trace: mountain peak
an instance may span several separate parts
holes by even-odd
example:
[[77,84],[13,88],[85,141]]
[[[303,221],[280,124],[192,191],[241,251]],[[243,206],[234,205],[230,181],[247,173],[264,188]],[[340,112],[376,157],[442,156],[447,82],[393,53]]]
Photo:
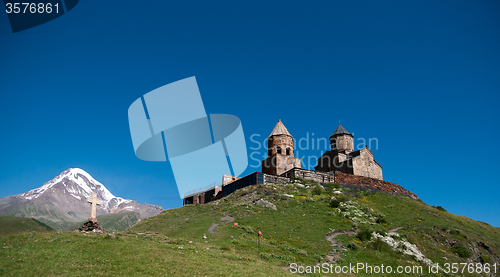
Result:
[[84,200],[91,195],[92,192],[97,192],[99,200],[103,200],[103,207],[106,207],[108,203],[111,199],[116,198],[105,186],[96,180],[88,173],[82,169],[78,168],[69,168],[57,176],[40,187],[19,195],[27,200],[37,199],[47,191],[56,189],[65,191],[78,200]]
[[[92,193],[96,193],[98,199],[102,202],[97,208],[97,215],[115,214],[132,212],[137,215],[133,218],[140,220],[157,214],[164,210],[160,205],[141,204],[136,201],[124,199],[120,197],[116,197],[102,184],[96,180],[88,173],[82,169],[78,168],[69,168],[61,173],[57,176],[40,187],[24,193],[4,198],[2,207],[0,207],[0,215],[10,215],[28,217],[39,219],[53,228],[61,231],[79,221],[83,221],[87,219],[89,214],[89,204],[86,200]],[[128,223],[132,224],[137,221],[131,221]]]

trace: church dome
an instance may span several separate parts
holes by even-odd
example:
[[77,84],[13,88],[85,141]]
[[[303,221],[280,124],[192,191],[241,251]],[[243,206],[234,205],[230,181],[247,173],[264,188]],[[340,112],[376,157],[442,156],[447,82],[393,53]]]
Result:
[[339,121],[339,125],[330,137],[332,137],[340,135],[344,135],[344,134],[352,136],[353,135],[349,133],[340,123]]

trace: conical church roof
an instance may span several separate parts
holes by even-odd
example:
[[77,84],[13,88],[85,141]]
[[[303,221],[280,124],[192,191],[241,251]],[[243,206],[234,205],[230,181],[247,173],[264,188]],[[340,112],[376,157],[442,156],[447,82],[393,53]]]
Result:
[[340,123],[339,121],[339,125],[336,129],[331,136],[331,137],[344,134],[347,134],[352,136],[353,135],[349,133]]
[[279,119],[279,120],[272,132],[269,136],[269,137],[277,135],[286,135],[291,136],[291,135],[281,121],[281,119]]

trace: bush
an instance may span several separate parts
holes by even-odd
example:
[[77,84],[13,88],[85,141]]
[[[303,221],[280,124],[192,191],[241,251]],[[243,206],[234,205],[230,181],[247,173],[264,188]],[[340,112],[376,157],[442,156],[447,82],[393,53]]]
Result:
[[386,224],[387,222],[387,220],[383,217],[379,217],[376,219],[376,223],[381,224]]
[[256,233],[255,229],[250,226],[241,226],[242,229],[246,231],[246,232],[250,234],[254,234]]
[[333,189],[335,188],[336,189],[340,189],[340,185],[333,183],[323,183],[323,186]]
[[313,189],[312,194],[315,195],[321,195],[322,193],[322,189],[317,186]]
[[385,228],[381,226],[372,226],[374,227],[370,229],[370,231],[375,232],[383,236],[387,236],[387,232]]
[[344,196],[341,196],[337,198],[331,200],[329,206],[333,208],[337,208],[339,207],[341,202],[347,202],[349,199]]
[[446,210],[441,206],[431,206],[434,208],[440,211],[447,212],[447,210]]
[[368,206],[362,206],[360,209],[361,211],[368,215],[372,214],[372,212]]
[[464,258],[470,258],[472,255],[465,246],[461,245],[462,244],[458,244],[452,247],[452,252],[457,254],[459,257]]
[[334,208],[338,208],[340,205],[341,201],[336,199],[332,199],[329,204],[330,207]]
[[306,251],[302,249],[298,249],[294,248],[293,251],[294,253],[300,255],[304,256],[308,256],[307,251]]
[[387,252],[391,250],[389,246],[383,241],[379,238],[374,241],[372,245],[373,249],[380,252]]
[[370,240],[372,236],[372,232],[370,230],[366,229],[364,230],[360,230],[362,231],[358,232],[357,237],[358,238],[362,241],[368,241]]
[[488,263],[489,265],[491,262],[491,260],[489,256],[485,256],[481,255],[480,258],[481,263],[484,264]]
[[293,247],[287,242],[285,241],[281,243],[280,246],[281,249],[287,251],[291,250]]
[[353,242],[349,242],[347,245],[347,248],[352,250],[355,251],[359,249],[357,248],[359,248],[357,244]]

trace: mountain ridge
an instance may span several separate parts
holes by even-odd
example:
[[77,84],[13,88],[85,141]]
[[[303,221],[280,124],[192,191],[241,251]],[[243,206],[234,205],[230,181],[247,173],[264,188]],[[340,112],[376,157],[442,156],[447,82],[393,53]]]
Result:
[[57,230],[64,230],[72,225],[76,222],[80,222],[86,220],[89,214],[89,205],[86,201],[93,191],[97,194],[97,198],[101,201],[101,205],[97,206],[97,215],[112,214],[120,214],[130,212],[135,212],[139,215],[138,221],[157,214],[164,210],[160,205],[142,204],[136,201],[122,198],[114,195],[101,183],[95,179],[88,173],[82,169],[78,168],[69,168],[40,187],[25,192],[0,199],[0,215],[23,217],[31,217],[39,220]]

